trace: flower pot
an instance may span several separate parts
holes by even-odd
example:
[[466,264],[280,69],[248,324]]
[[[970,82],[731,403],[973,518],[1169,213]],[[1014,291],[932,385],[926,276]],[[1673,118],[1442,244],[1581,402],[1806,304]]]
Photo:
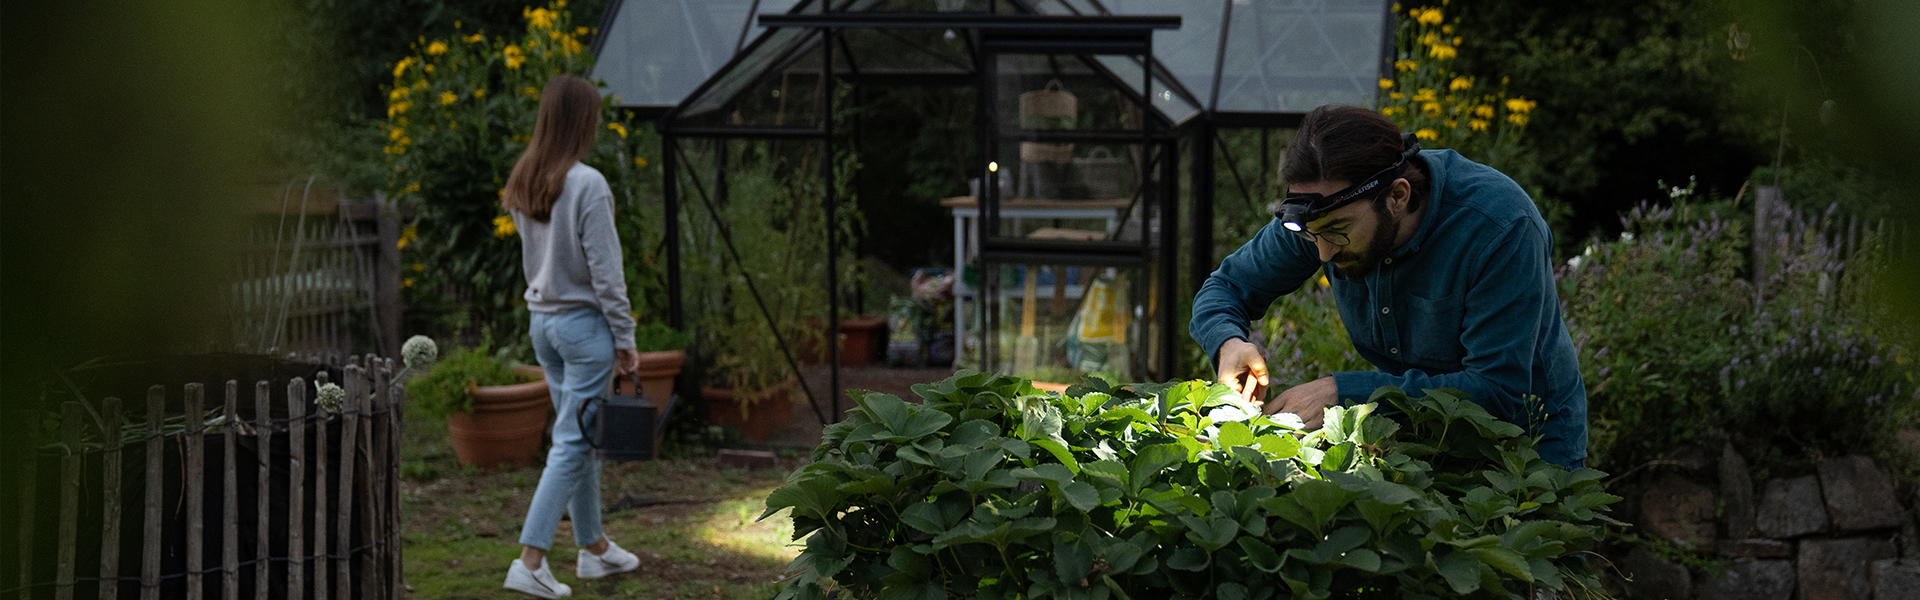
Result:
[[[884,347],[887,333],[887,319],[883,316],[864,316],[853,318],[843,319],[839,328],[842,366],[864,366],[872,363]],[[804,364],[826,364],[830,360],[821,344],[802,343],[797,351],[799,360]],[[819,322],[810,322],[808,327],[816,329],[820,327]]]
[[681,369],[685,359],[685,350],[639,352],[637,373],[643,393],[656,407],[664,410],[673,393],[674,381]]
[[458,412],[448,415],[447,421],[457,459],[462,464],[494,469],[504,465],[514,468],[532,467],[539,448],[552,406],[546,381],[542,380],[503,386],[481,386],[469,388],[474,400],[472,412]]
[[707,407],[709,423],[716,426],[730,426],[739,429],[745,439],[756,442],[765,440],[792,419],[794,408],[790,395],[798,380],[791,378],[761,393],[757,402],[743,410],[734,390],[710,387],[702,388],[702,397]]

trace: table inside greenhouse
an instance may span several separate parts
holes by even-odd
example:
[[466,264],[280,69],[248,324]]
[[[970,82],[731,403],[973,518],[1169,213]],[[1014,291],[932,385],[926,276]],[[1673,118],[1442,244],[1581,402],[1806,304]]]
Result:
[[[1020,231],[1025,219],[1049,219],[1101,220],[1105,222],[1105,232],[1042,227],[1027,236],[1037,239],[1071,239],[1083,241],[1105,238],[1119,228],[1132,201],[1128,199],[1049,200],[1010,199],[1001,201],[998,212],[1000,218],[1012,220],[1014,231]],[[963,270],[978,254],[977,224],[981,213],[977,198],[973,196],[959,196],[943,199],[940,205],[949,209],[953,219],[954,235],[954,262],[957,272]],[[967,302],[979,293],[965,283],[964,277],[956,277],[954,287],[955,358],[963,356],[968,329]],[[1008,294],[1018,293],[1009,289]]]

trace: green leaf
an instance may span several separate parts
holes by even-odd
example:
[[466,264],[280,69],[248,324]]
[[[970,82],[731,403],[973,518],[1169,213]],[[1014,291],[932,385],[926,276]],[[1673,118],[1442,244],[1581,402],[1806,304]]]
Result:
[[1187,538],[1211,552],[1230,544],[1239,532],[1238,523],[1228,515],[1216,515],[1204,520],[1197,517],[1183,516],[1180,520],[1189,527]]
[[1316,480],[1304,480],[1296,483],[1285,497],[1294,498],[1311,513],[1316,524],[1312,529],[1316,530],[1330,519],[1335,512],[1349,504],[1360,492],[1351,491],[1331,482]]
[[1243,585],[1231,582],[1225,582],[1218,585],[1213,596],[1219,600],[1248,600],[1247,588]]
[[1442,557],[1436,562],[1437,569],[1455,593],[1465,595],[1480,589],[1482,562],[1466,551],[1455,551]]
[[1085,579],[1093,570],[1093,554],[1083,541],[1076,539],[1070,541],[1056,534],[1052,548],[1052,557],[1056,573],[1062,582],[1072,586],[1077,586],[1080,580]]
[[856,400],[860,410],[864,410],[873,421],[898,434],[908,429],[909,404],[890,394],[868,393]]
[[1061,493],[1075,509],[1085,512],[1093,509],[1100,504],[1099,492],[1091,485],[1084,482],[1075,481],[1067,484],[1061,489]]
[[1179,446],[1170,444],[1157,444],[1141,448],[1130,464],[1130,474],[1128,488],[1129,495],[1135,495],[1150,482],[1157,478],[1160,471],[1170,466],[1183,463],[1187,460],[1186,451]]
[[1261,451],[1271,455],[1275,458],[1281,459],[1290,458],[1297,455],[1301,446],[1298,440],[1290,435],[1279,435],[1269,434],[1258,437],[1254,443]]
[[936,535],[946,532],[949,527],[944,515],[939,506],[933,502],[922,502],[911,505],[901,512],[901,522],[923,532]]
[[1228,422],[1218,427],[1217,446],[1222,449],[1238,446],[1250,446],[1254,444],[1255,438],[1250,428],[1243,422]]
[[1200,465],[1200,477],[1202,484],[1209,487],[1222,488],[1230,487],[1232,483],[1232,474],[1228,467],[1219,463],[1206,462]]
[[1000,435],[1000,428],[987,420],[974,419],[963,423],[957,426],[949,439],[949,445],[970,446],[982,446]]
[[1378,572],[1383,564],[1379,554],[1371,550],[1363,548],[1357,548],[1349,551],[1338,560],[1339,563],[1370,572]]
[[1199,549],[1191,547],[1183,547],[1174,551],[1166,562],[1167,567],[1178,570],[1191,571],[1199,571],[1206,568],[1209,562],[1208,555]]
[[917,439],[938,432],[953,420],[953,416],[929,408],[919,407],[908,418],[903,429],[895,429],[896,434],[909,439]]
[[1329,561],[1338,556],[1348,552],[1365,544],[1371,536],[1367,527],[1359,525],[1349,525],[1338,529],[1331,533],[1314,547],[1314,552],[1324,560]]
[[1048,439],[1033,440],[1032,444],[1046,450],[1072,473],[1077,474],[1081,466],[1064,445],[1056,441]]
[[1496,546],[1492,547],[1475,548],[1467,551],[1487,565],[1530,583],[1534,580],[1530,565],[1522,556],[1510,550]]
[[964,462],[965,480],[970,481],[978,481],[982,479],[997,466],[1003,462],[1003,455],[1000,449],[981,449],[968,454]]
[[1130,476],[1126,465],[1116,460],[1101,460],[1083,465],[1080,475],[1085,476],[1091,481],[1106,486],[1125,488]]
[[1279,571],[1285,562],[1280,554],[1275,551],[1273,547],[1255,537],[1241,537],[1235,541],[1244,551],[1250,564],[1259,570],[1269,573],[1274,573]]

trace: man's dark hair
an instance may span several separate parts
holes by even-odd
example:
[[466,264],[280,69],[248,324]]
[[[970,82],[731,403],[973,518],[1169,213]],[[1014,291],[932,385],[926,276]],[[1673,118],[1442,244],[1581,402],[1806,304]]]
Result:
[[[1396,125],[1376,112],[1359,107],[1327,105],[1312,110],[1304,118],[1299,133],[1286,151],[1281,176],[1289,184],[1315,182],[1344,181],[1350,185],[1356,184],[1397,161],[1403,150],[1401,133]],[[1412,190],[1407,210],[1418,210],[1429,197],[1428,172],[1424,160],[1415,156],[1400,177],[1409,180]],[[1376,205],[1384,205],[1386,194],[1375,199]]]

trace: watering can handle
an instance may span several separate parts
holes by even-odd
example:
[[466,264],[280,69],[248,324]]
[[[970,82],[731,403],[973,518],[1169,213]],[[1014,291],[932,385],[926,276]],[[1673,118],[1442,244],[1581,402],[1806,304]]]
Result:
[[[584,419],[584,414],[590,404],[597,402],[603,404],[608,403],[608,398],[596,396],[589,398],[581,404],[576,414],[576,423],[582,437],[587,440],[591,448],[599,449],[598,441],[594,438],[593,431],[589,429]],[[644,397],[641,386],[641,382],[636,373],[628,373],[633,384],[634,394],[638,396]]]

